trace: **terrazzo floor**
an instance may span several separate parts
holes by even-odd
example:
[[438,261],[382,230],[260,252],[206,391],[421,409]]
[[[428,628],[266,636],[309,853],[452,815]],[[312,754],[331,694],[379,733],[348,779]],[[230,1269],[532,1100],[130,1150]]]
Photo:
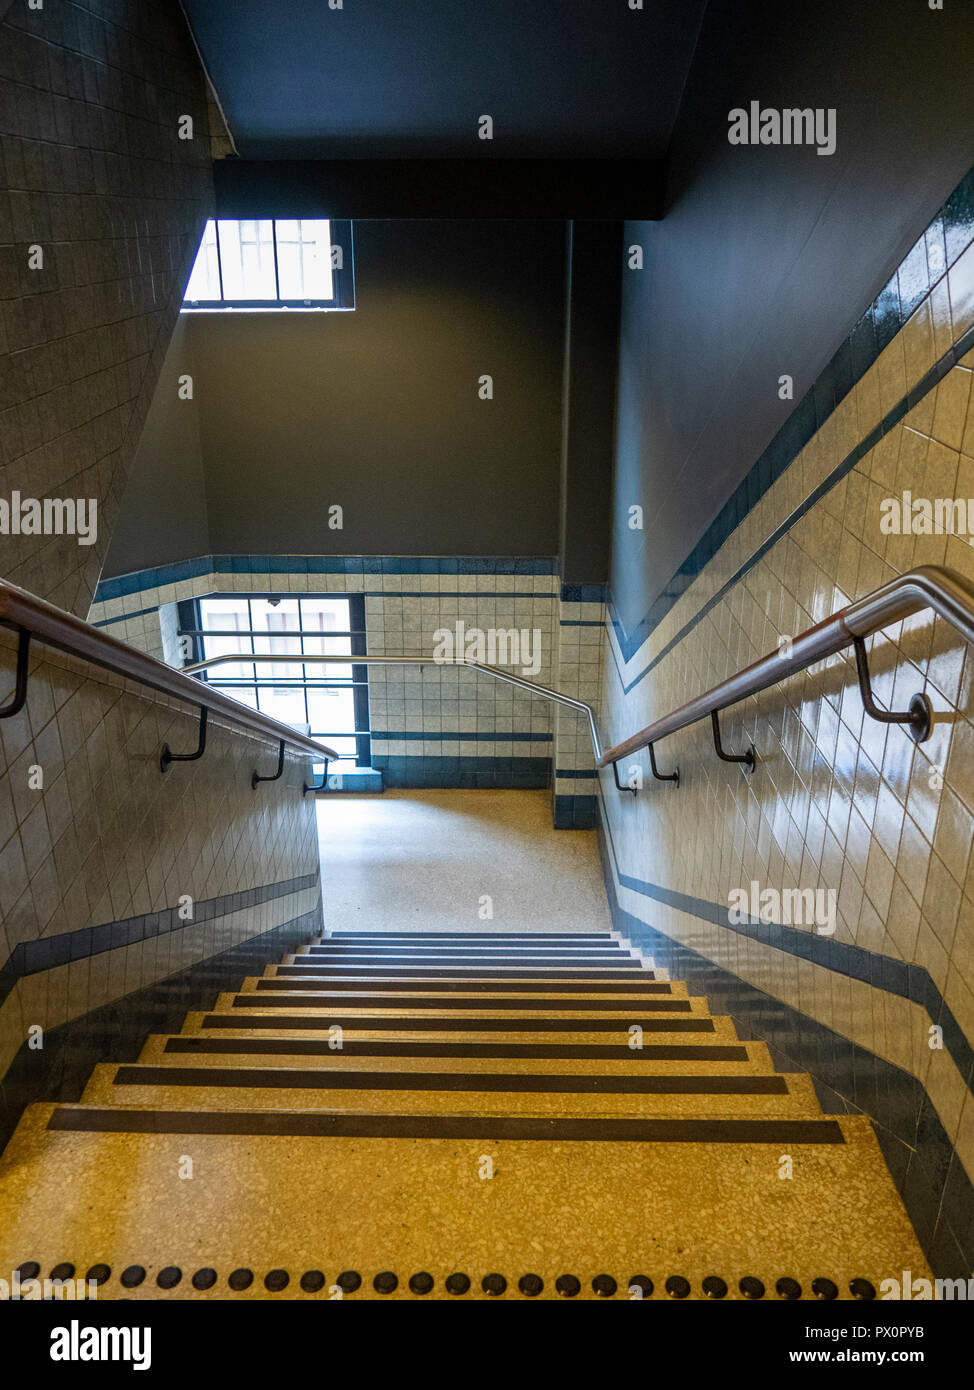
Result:
[[213,1011],[188,1013],[182,1033],[150,1037],[137,1063],[97,1065],[79,1104],[32,1104],[0,1160],[0,1267],[23,1278],[97,1278],[99,1298],[607,1298],[772,1300],[874,1298],[882,1281],[906,1268],[926,1277],[927,1266],[866,1117],[823,1115],[808,1076],[775,1073],[763,1044],[739,1042],[730,1021],[606,934],[496,936],[457,932],[433,946],[429,935],[335,934],[310,943],[218,999]]
[[[549,791],[479,790],[391,790],[379,796],[330,795],[317,798],[319,839],[325,894],[326,927],[333,931],[456,931],[465,927],[478,932],[598,932],[611,930],[594,831],[553,830]],[[491,899],[492,918],[483,917],[485,895]]]

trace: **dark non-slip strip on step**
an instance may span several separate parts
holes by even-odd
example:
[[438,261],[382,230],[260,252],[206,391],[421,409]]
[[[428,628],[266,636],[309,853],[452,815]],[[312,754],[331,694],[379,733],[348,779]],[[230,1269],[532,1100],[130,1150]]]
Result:
[[[328,1014],[317,1026],[363,1031],[427,1032],[432,1031],[477,1032],[625,1032],[637,1025],[644,1031],[687,1032],[714,1032],[715,1026],[712,1019],[699,1017],[654,1019],[634,1017],[608,1019],[598,1018],[541,1019],[484,1017],[472,1018],[423,1017],[343,1015]],[[252,1008],[296,1007],[292,999],[250,994],[234,996],[233,1007],[243,1009]],[[277,1017],[267,1018],[257,1026],[273,1029],[283,1026],[304,1027],[315,1026],[312,1019],[295,1016],[290,1026]],[[300,1008],[330,1008],[330,1001],[309,999],[301,1001]]]
[[112,1083],[117,1086],[143,1085],[271,1089],[418,1091],[599,1094],[703,1095],[786,1095],[788,1091],[785,1075],[665,1076],[459,1073],[407,1072],[403,1073],[275,1068],[211,1067],[194,1068],[145,1064],[120,1065]]
[[354,941],[345,942],[333,941],[307,948],[316,955],[434,955],[465,956],[486,955],[495,960],[496,956],[510,956],[514,959],[521,959],[525,956],[565,956],[572,959],[586,960],[602,956],[615,960],[620,956],[629,954],[615,940],[605,947],[568,947],[562,944],[555,947],[531,947],[525,942],[504,941],[492,948],[484,941],[475,942],[469,941],[457,946],[453,941],[416,942],[412,941]]
[[[515,1059],[538,1060],[624,1060],[634,1064],[663,1062],[748,1062],[748,1050],[740,1044],[647,1044],[635,1051],[625,1045],[603,1044],[579,1044],[434,1042],[363,1040],[344,1038],[342,1056],[398,1058]],[[183,1054],[334,1056],[335,1051],[326,1039],[304,1038],[230,1038],[193,1035],[177,1035],[167,1040],[164,1050],[168,1053]],[[251,1019],[212,1015],[203,1021],[206,1027],[233,1028],[263,1026]]]
[[461,941],[432,939],[407,941],[358,941],[324,940],[311,943],[309,949],[319,953],[362,952],[392,953],[401,952],[433,952],[440,951],[453,953],[528,954],[617,955],[624,952],[622,944],[616,941],[592,942],[575,945],[562,941],[553,943],[520,941],[503,941],[492,943],[485,940],[466,939]]
[[[524,991],[527,983],[532,994],[547,993],[576,997],[580,990],[578,984],[534,980],[527,982],[519,980],[491,981],[486,984],[479,978],[450,981],[429,980],[415,981],[389,980],[380,978],[347,980],[333,977],[330,973],[320,974],[321,967],[297,965],[293,966],[278,966],[275,978],[290,977],[319,978],[321,987],[329,992],[344,991],[359,993],[387,993],[401,996],[405,1003],[411,993],[467,993],[488,994]],[[654,980],[653,971],[643,971],[644,979],[619,982],[602,982],[584,989],[585,996],[608,997],[620,994],[668,995],[672,993],[672,985],[668,982]]]
[[335,964],[335,971],[346,977],[366,977],[376,974],[399,979],[421,978],[474,979],[486,980],[495,976],[499,978],[539,978],[559,980],[590,980],[638,978],[647,973],[639,966],[621,966],[608,969],[594,969],[582,966],[576,968],[531,966],[516,967],[500,966],[471,966],[465,969],[451,968],[407,968],[377,963],[368,967]]
[[536,1140],[606,1142],[732,1144],[845,1144],[843,1132],[835,1120],[624,1119],[614,1118],[583,1119],[488,1116],[411,1116],[340,1114],[317,1112],[271,1112],[80,1108],[58,1107],[51,1113],[48,1130],[73,1132],[269,1136],[531,1141]]
[[[649,1009],[655,1012],[690,1012],[690,1000],[656,999],[649,1003],[644,997],[628,999],[615,996],[608,999],[520,998],[487,999],[474,996],[457,999],[429,998],[409,996],[392,999],[387,996],[366,996],[331,995],[322,985],[309,985],[301,981],[281,981],[281,988],[317,989],[323,998],[334,997],[337,1007],[398,1009],[401,1017],[403,1010],[415,1009],[484,1010],[496,1009],[513,1010],[541,1010],[565,1012],[608,1011],[622,1008]],[[273,985],[273,981],[262,981],[258,985]]]
[[614,957],[605,953],[589,956],[523,954],[519,956],[508,953],[492,955],[470,953],[436,954],[418,952],[388,954],[377,952],[340,952],[332,953],[315,951],[314,961],[333,968],[342,968],[346,965],[366,965],[378,967],[408,965],[465,967],[478,965],[501,966],[505,968],[522,968],[530,966],[577,967],[581,968],[623,966],[634,963],[632,957],[621,953]]
[[[654,996],[647,998],[625,999],[615,996],[608,1000],[596,1000],[574,999],[570,1001],[553,999],[507,999],[497,1002],[473,997],[449,1002],[441,998],[358,999],[354,1001],[343,995],[344,1006],[374,1007],[407,1009],[411,1007],[468,1008],[541,1009],[567,1011],[584,1011],[588,1009],[635,1007],[657,1012],[689,1013],[693,1010],[691,999]],[[265,993],[298,992],[319,995],[326,1004],[330,999],[327,982],[316,979],[271,977],[257,979],[255,992]]]
[[613,939],[606,933],[545,933],[423,932],[414,931],[410,932],[336,932],[322,940],[326,943],[401,941],[421,943],[445,941],[482,943],[499,942],[520,942],[543,945],[584,943],[595,942],[609,944]]

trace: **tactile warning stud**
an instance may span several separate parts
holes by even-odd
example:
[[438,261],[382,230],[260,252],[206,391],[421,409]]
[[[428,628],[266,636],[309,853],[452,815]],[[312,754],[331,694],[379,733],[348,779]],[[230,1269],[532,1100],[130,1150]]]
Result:
[[107,1264],[99,1263],[90,1267],[86,1275],[86,1282],[93,1282],[99,1286],[107,1282],[111,1276],[111,1268]]
[[704,1278],[702,1282],[702,1289],[707,1298],[716,1300],[723,1299],[728,1294],[728,1285],[724,1279],[716,1275],[712,1275]]
[[411,1276],[409,1282],[409,1288],[414,1294],[421,1295],[427,1294],[434,1288],[434,1281],[432,1276],[426,1272],[418,1272]]
[[140,1286],[144,1281],[146,1277],[146,1271],[144,1267],[137,1265],[130,1265],[121,1273],[120,1280],[123,1286],[127,1288],[132,1288]]
[[179,1267],[171,1266],[165,1266],[157,1275],[156,1282],[159,1287],[166,1290],[174,1288],[181,1282],[182,1276],[182,1271]]
[[193,1287],[200,1291],[205,1291],[213,1287],[217,1281],[217,1274],[216,1270],[210,1267],[203,1267],[196,1271],[192,1277],[192,1283]]
[[325,1281],[325,1276],[323,1272],[316,1270],[309,1270],[302,1275],[300,1281],[300,1286],[303,1291],[309,1293],[315,1293],[320,1291],[324,1287]]
[[556,1281],[556,1290],[561,1296],[571,1298],[576,1297],[580,1291],[581,1285],[577,1277],[569,1274],[565,1274],[558,1277]]
[[446,1279],[445,1286],[448,1292],[453,1295],[462,1295],[468,1293],[471,1283],[469,1278],[466,1274],[460,1273],[453,1273]]
[[831,1301],[837,1298],[838,1294],[838,1289],[835,1283],[831,1279],[820,1277],[813,1280],[811,1286],[812,1291],[816,1298],[826,1301]]
[[593,1291],[600,1297],[611,1297],[615,1295],[618,1287],[617,1282],[611,1275],[605,1274],[596,1275],[592,1282]]
[[532,1273],[528,1273],[520,1277],[518,1285],[520,1291],[524,1296],[531,1297],[536,1297],[543,1291],[544,1285],[543,1280],[536,1274]]
[[860,1278],[855,1278],[850,1281],[849,1288],[850,1292],[855,1299],[866,1301],[870,1301],[876,1299],[876,1290],[874,1286],[870,1281]]
[[341,1272],[338,1276],[336,1282],[343,1293],[352,1293],[360,1288],[362,1281],[360,1274],[355,1271],[349,1270]]
[[395,1273],[387,1270],[376,1275],[373,1280],[373,1286],[375,1290],[381,1294],[391,1294],[398,1286],[398,1278]]
[[796,1300],[801,1298],[802,1292],[802,1287],[798,1281],[790,1277],[786,1276],[778,1279],[775,1286],[777,1294],[781,1297],[788,1300]]
[[499,1296],[505,1292],[507,1288],[507,1281],[504,1276],[498,1273],[492,1273],[487,1275],[482,1279],[481,1286],[484,1292],[493,1297]]
[[228,1283],[231,1289],[235,1291],[242,1291],[250,1287],[253,1282],[254,1276],[252,1270],[242,1267],[233,1271],[228,1278]]

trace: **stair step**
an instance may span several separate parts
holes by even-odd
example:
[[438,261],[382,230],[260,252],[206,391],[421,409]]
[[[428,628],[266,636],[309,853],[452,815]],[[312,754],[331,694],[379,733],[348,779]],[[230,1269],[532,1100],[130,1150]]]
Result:
[[[561,995],[536,999],[517,999],[504,994],[499,997],[465,999],[439,995],[426,999],[420,995],[410,995],[402,999],[389,999],[388,995],[332,994],[328,991],[315,991],[314,999],[330,999],[335,1008],[347,1013],[378,1013],[382,1016],[409,1016],[427,1009],[435,1009],[444,1015],[455,1015],[459,1012],[472,1017],[480,1013],[548,1013],[553,1016],[570,1017],[592,1013],[693,1013],[689,999],[605,999],[565,998]],[[685,1006],[680,1009],[674,1008],[677,1004]]]
[[266,1035],[262,1030],[239,1034],[229,1031],[238,1021],[230,1016],[227,1030],[152,1036],[140,1054],[139,1062],[195,1065],[197,1057],[214,1055],[222,1066],[238,1058],[243,1065],[272,1057],[286,1059],[289,1066],[378,1066],[467,1070],[543,1070],[558,1071],[616,1069],[628,1075],[634,1067],[653,1067],[681,1073],[719,1071],[733,1074],[743,1070],[770,1073],[773,1069],[768,1048],[762,1043],[646,1043],[640,1051],[604,1042],[580,1044],[558,1042],[526,1043],[485,1042],[361,1040],[358,1035],[346,1035],[342,1051],[332,1049],[326,1036]]
[[408,954],[447,954],[453,956],[476,955],[499,956],[544,956],[617,957],[627,955],[629,949],[614,941],[573,943],[563,942],[491,942],[466,939],[459,941],[442,941],[418,939],[414,941],[350,941],[330,940],[312,943],[305,948],[305,952],[325,956],[352,954],[385,955]]
[[563,967],[490,965],[486,966],[454,966],[440,967],[416,965],[408,966],[377,964],[366,966],[344,964],[335,968],[336,974],[349,978],[368,976],[379,974],[389,979],[432,978],[477,979],[502,978],[532,978],[552,980],[610,980],[645,977],[647,968],[626,957],[628,964],[603,968],[592,968],[584,965]]
[[[520,1298],[519,1281],[527,1272],[541,1276],[544,1297],[557,1297],[556,1279],[574,1275],[589,1298],[594,1277],[608,1272],[624,1298],[633,1275],[645,1275],[663,1299],[668,1276],[684,1276],[698,1298],[705,1276],[723,1276],[734,1299],[743,1276],[761,1280],[771,1301],[780,1277],[797,1278],[807,1299],[813,1278],[830,1277],[846,1298],[850,1279],[867,1278],[877,1287],[890,1270],[927,1268],[867,1122],[851,1117],[814,1121],[525,1119],[176,1112],[36,1105],[29,1108],[0,1165],[0,1265],[7,1270],[36,1260],[45,1272],[65,1261],[83,1271],[99,1261],[112,1269],[102,1297],[159,1298],[156,1276],[164,1266],[184,1271],[172,1297],[228,1298],[230,1271],[246,1266],[257,1276],[243,1297],[268,1297],[263,1280],[270,1269],[286,1270],[294,1297],[304,1270],[324,1271],[324,1298],[342,1270],[361,1275],[360,1297],[375,1298],[374,1277],[390,1270],[399,1282],[392,1296],[410,1298],[409,1277],[422,1270],[434,1276],[433,1298],[447,1298],[445,1278],[462,1271],[473,1281],[469,1297],[486,1297],[480,1281],[497,1272],[507,1281],[506,1297]],[[197,1291],[191,1276],[204,1265],[217,1271],[212,1289]],[[118,1275],[134,1265],[146,1269],[145,1282],[126,1289]],[[785,1150],[793,1158],[795,1179],[781,1181],[778,1156]],[[493,1162],[493,1178],[484,1178],[486,1154]],[[180,1178],[190,1157],[194,1176]]]
[[[500,994],[528,990],[545,994],[578,994],[581,984],[574,980],[491,980],[486,984],[481,980],[387,980],[379,973],[369,979],[344,980],[338,972],[300,965],[300,955],[294,963],[267,967],[266,979],[302,976],[309,980],[319,980],[331,990],[368,991],[386,994],[424,994],[437,991],[447,994]],[[644,970],[636,980],[597,980],[582,991],[586,994],[686,994],[686,987],[682,980],[661,980],[653,970]]]
[[84,1106],[136,1106],[149,1108],[335,1110],[359,1113],[572,1116],[695,1118],[822,1118],[814,1090],[807,1078],[764,1075],[669,1077],[584,1074],[492,1073],[465,1076],[456,1072],[430,1072],[207,1066],[185,1067],[106,1064],[96,1067],[81,1099]]
[[580,945],[593,942],[609,945],[617,939],[608,933],[515,933],[470,931],[450,932],[356,932],[338,931],[325,936],[319,944],[356,942],[375,943],[386,941],[396,942],[403,941],[420,944],[439,941],[466,942],[518,942],[549,945],[562,943]]
[[305,962],[340,973],[352,968],[366,967],[384,973],[406,967],[473,969],[479,967],[489,967],[481,974],[501,968],[506,970],[536,968],[546,972],[567,969],[592,969],[643,968],[635,958],[623,953],[613,957],[605,955],[584,955],[494,954],[457,952],[452,954],[420,952],[386,954],[355,952],[320,953],[316,951],[305,956]]
[[846,1142],[838,1120],[831,1117],[768,1119],[676,1118],[548,1117],[467,1114],[381,1114],[314,1109],[276,1111],[185,1108],[163,1109],[118,1105],[103,1107],[75,1104],[54,1106],[48,1125],[50,1131],[128,1134],[228,1135],[469,1140],[494,1140],[645,1144],[841,1145]]
[[707,1015],[706,1001],[699,997],[687,998],[653,995],[631,998],[620,996],[607,999],[588,999],[583,995],[567,999],[562,996],[504,996],[491,998],[477,995],[456,999],[449,996],[424,996],[420,994],[406,997],[364,996],[330,991],[325,982],[285,978],[245,979],[239,994],[256,1002],[268,996],[293,998],[301,1001],[301,1007],[337,1008],[349,1014],[376,1013],[387,1016],[408,1016],[422,1010],[433,1009],[446,1016],[457,1013],[505,1014],[512,1011],[526,1011],[555,1016],[572,1016],[610,1011],[620,1016],[651,1014]]
[[[355,1014],[316,1013],[300,999],[296,1002],[280,996],[232,996],[234,1016],[238,1021],[248,1015],[265,1021],[250,1025],[278,1032],[285,1027],[302,1029],[315,1026],[314,1017],[320,1018],[319,1027],[325,1030],[340,1027],[347,1033],[412,1036],[451,1033],[472,1040],[479,1035],[508,1034],[521,1041],[532,1034],[543,1040],[549,1034],[571,1035],[574,1040],[587,1041],[586,1035],[614,1034],[628,1043],[630,1027],[641,1027],[643,1035],[704,1035],[733,1034],[732,1028],[720,1030],[713,1019],[706,1017],[667,1017],[652,1018],[642,1015],[606,1018],[599,1016],[454,1015],[446,1016],[365,1013]],[[276,1012],[274,1003],[293,1011],[288,1015]],[[228,1007],[221,995],[217,1009],[224,1011]]]

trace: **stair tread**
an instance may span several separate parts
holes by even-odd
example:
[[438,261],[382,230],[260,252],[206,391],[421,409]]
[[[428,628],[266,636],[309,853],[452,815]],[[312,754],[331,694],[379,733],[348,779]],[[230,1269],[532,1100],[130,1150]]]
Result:
[[[883,1164],[870,1124],[852,1117],[815,1123],[839,1127],[843,1143],[794,1143],[795,1180],[780,1181],[777,1143],[556,1139],[538,1162],[538,1140],[478,1137],[496,1121],[474,1124],[478,1138],[423,1139],[274,1134],[154,1133],[49,1130],[48,1121],[57,1110],[91,1121],[101,1113],[82,1106],[30,1106],[0,1165],[0,1263],[10,1269],[31,1258],[47,1269],[67,1259],[82,1269],[104,1260],[116,1274],[105,1295],[118,1296],[117,1272],[133,1263],[145,1267],[150,1277],[126,1297],[159,1297],[154,1277],[162,1266],[180,1266],[187,1274],[174,1296],[226,1297],[229,1270],[250,1265],[258,1275],[252,1297],[266,1297],[261,1276],[272,1267],[288,1270],[295,1285],[303,1269],[322,1269],[331,1282],[340,1270],[359,1270],[366,1282],[359,1296],[374,1297],[370,1281],[381,1270],[393,1270],[401,1281],[396,1296],[410,1297],[406,1280],[416,1270],[430,1270],[442,1297],[444,1277],[460,1269],[475,1279],[500,1271],[513,1287],[526,1271],[539,1273],[552,1297],[557,1276],[573,1272],[588,1289],[594,1275],[609,1271],[624,1287],[637,1271],[650,1275],[663,1298],[663,1280],[674,1273],[689,1278],[697,1297],[702,1277],[718,1272],[735,1290],[742,1275],[760,1278],[773,1299],[774,1280],[786,1274],[807,1286],[822,1274],[836,1281],[844,1297],[851,1278],[881,1279],[895,1269],[926,1270],[925,1261]],[[188,1274],[205,1264],[217,1270],[219,1281],[207,1296],[191,1288]],[[288,1117],[222,1112],[222,1122],[283,1121]],[[180,1162],[191,1152],[193,1180],[180,1180]],[[485,1151],[493,1159],[494,1177],[481,1180]],[[233,1177],[233,1219],[228,1219],[227,1174]],[[122,1108],[115,1118],[129,1124],[140,1112]],[[558,1122],[534,1121],[541,1132],[558,1132]],[[774,1120],[769,1133],[799,1133]]]
[[673,1070],[774,1070],[764,1043],[712,1042],[649,1043],[639,1052],[604,1042],[577,1044],[546,1038],[543,1043],[511,1043],[493,1037],[484,1043],[438,1038],[424,1041],[346,1037],[343,1051],[330,1049],[327,1034],[296,1030],[284,1035],[269,1029],[238,1030],[201,1028],[171,1036],[178,1048],[188,1045],[193,1051],[165,1050],[170,1039],[158,1034],[144,1046],[139,1061],[192,1062],[201,1044],[228,1064],[237,1059],[275,1055],[291,1065],[411,1066],[432,1069],[540,1068],[593,1070],[603,1066],[624,1071],[658,1069],[667,1074]]
[[[739,1040],[733,1021],[611,935],[352,933],[294,953],[218,997],[214,1009],[187,1013],[181,1033],[150,1035],[137,1061],[95,1065],[80,1103],[30,1105],[0,1160],[0,1266],[13,1269],[26,1260],[144,1266],[151,1276],[124,1296],[161,1297],[154,1275],[164,1265],[217,1268],[223,1276],[208,1293],[184,1279],[169,1297],[226,1297],[228,1271],[259,1259],[260,1268],[315,1269],[401,1272],[400,1297],[411,1273],[427,1268],[438,1280],[436,1298],[448,1273],[538,1272],[553,1298],[555,1278],[573,1269],[584,1282],[613,1269],[622,1289],[639,1269],[658,1281],[680,1273],[698,1289],[704,1276],[720,1272],[739,1298],[738,1279],[832,1278],[844,1292],[853,1277],[879,1283],[890,1269],[927,1267],[867,1118],[824,1115],[808,1074],[776,1072],[765,1043]],[[620,964],[580,956],[595,941],[616,953]],[[780,1175],[785,1155],[795,1164],[790,1181]],[[256,1279],[245,1297],[268,1296]],[[643,1047],[630,1046],[638,1023]],[[191,1158],[192,1182],[179,1177]]]

